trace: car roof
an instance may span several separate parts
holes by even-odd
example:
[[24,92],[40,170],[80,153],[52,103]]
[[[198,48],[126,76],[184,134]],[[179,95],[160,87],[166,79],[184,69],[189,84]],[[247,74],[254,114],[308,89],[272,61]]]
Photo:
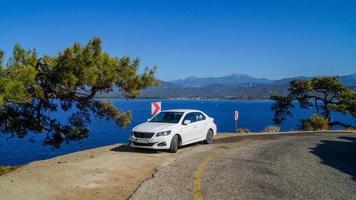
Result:
[[185,112],[183,113],[192,112],[201,112],[203,111],[192,109],[171,109],[169,110],[163,110],[160,112]]

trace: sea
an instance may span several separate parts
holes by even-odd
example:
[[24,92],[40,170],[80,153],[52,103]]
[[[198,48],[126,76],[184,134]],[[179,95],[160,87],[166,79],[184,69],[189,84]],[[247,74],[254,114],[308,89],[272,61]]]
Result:
[[[132,112],[133,118],[129,126],[121,128],[112,121],[94,119],[90,125],[90,133],[89,137],[80,141],[74,141],[62,144],[59,149],[43,144],[43,134],[31,134],[24,138],[10,137],[5,134],[0,133],[0,165],[22,165],[34,161],[47,159],[74,152],[118,143],[127,143],[129,135],[133,127],[141,123],[145,122],[150,118],[151,110],[151,102],[161,102],[162,110],[183,108],[188,109],[197,109],[202,111],[214,118],[219,132],[229,132],[233,134],[235,127],[234,114],[236,110],[240,112],[237,124],[237,128],[245,128],[255,132],[261,132],[268,126],[273,125],[273,115],[271,108],[273,101],[269,100],[179,100],[157,99],[138,99],[134,100],[118,99],[101,99],[104,101],[111,101],[114,105],[123,110]],[[289,131],[298,130],[299,124],[301,119],[310,117],[314,111],[301,109],[297,105],[293,112],[294,116],[288,119],[278,127],[283,131]],[[355,125],[355,121],[352,117],[336,113],[332,117],[334,119]],[[58,118],[65,118],[66,114],[64,112],[52,113]]]

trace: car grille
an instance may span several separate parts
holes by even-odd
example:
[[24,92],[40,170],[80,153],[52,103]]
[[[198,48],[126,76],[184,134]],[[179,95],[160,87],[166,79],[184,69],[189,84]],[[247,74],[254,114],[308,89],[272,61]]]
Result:
[[133,144],[137,146],[152,146],[156,143],[140,143],[132,141]]
[[153,133],[139,132],[133,132],[134,136],[138,138],[150,138],[155,134]]

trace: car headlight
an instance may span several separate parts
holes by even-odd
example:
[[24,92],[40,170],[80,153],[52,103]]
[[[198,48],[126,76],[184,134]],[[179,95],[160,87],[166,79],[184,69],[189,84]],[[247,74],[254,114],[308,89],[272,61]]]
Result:
[[156,133],[156,137],[162,136],[166,136],[170,134],[172,132],[170,131],[162,131],[164,132],[160,132]]

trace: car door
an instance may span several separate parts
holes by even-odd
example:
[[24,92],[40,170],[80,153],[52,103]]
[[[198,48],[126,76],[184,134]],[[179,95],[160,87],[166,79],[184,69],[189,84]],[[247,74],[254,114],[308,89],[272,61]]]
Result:
[[194,113],[196,120],[196,136],[194,140],[197,141],[201,141],[206,139],[207,127],[206,129],[207,125],[206,118],[204,114],[200,112],[196,112]]
[[[196,135],[196,128],[195,117],[194,113],[187,113],[182,122],[181,137],[182,135],[182,144],[188,144],[194,142]],[[183,124],[185,120],[189,120],[192,122],[189,124],[185,125]]]

